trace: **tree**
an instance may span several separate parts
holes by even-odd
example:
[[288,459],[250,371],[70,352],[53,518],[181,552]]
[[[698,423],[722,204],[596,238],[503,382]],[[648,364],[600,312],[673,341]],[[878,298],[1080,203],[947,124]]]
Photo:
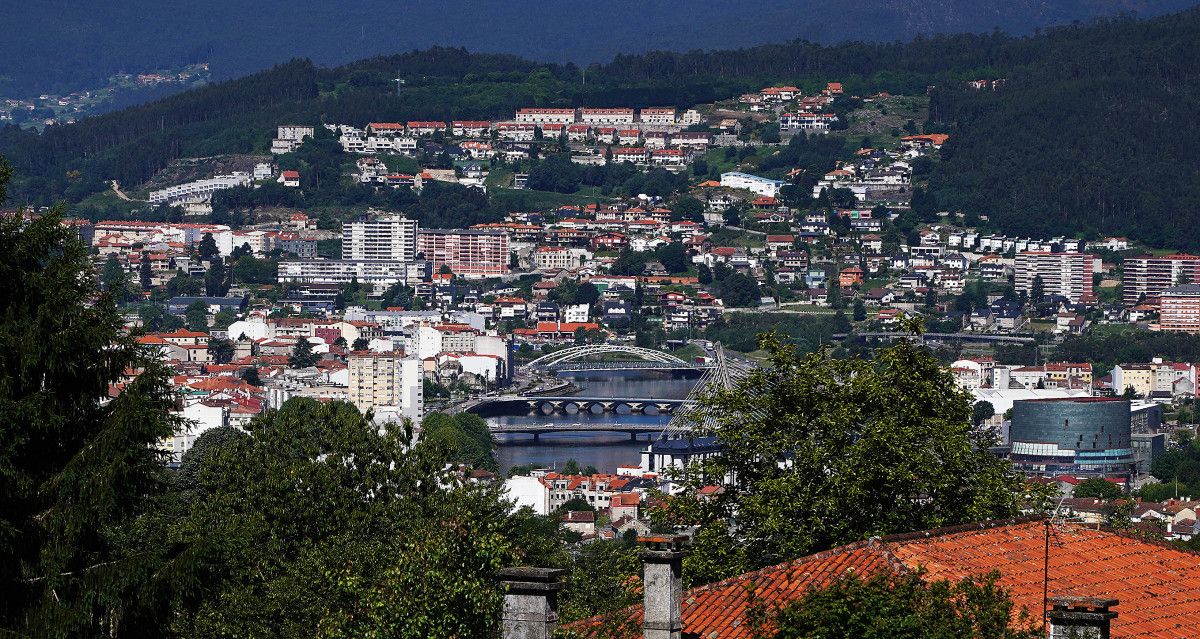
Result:
[[865,305],[861,298],[857,298],[854,300],[852,313],[853,321],[858,322],[866,321],[867,315]]
[[207,332],[209,328],[207,323],[208,305],[202,300],[196,300],[189,305],[185,311],[185,318],[187,329],[198,332]]
[[232,359],[235,351],[233,342],[227,339],[214,338],[209,340],[207,350],[212,361],[216,364],[228,364]]
[[1031,286],[1030,298],[1033,304],[1039,304],[1043,299],[1045,292],[1045,287],[1043,279],[1040,275],[1035,275],[1032,281]]
[[697,268],[698,274],[698,282],[702,285],[707,285],[713,283],[713,274],[711,269],[705,264],[699,264]]
[[498,464],[493,452],[493,446],[491,436],[487,423],[480,417],[471,413],[462,412],[452,416],[441,413],[431,413],[422,420],[422,438],[426,441],[437,444],[447,451],[451,461],[463,463],[475,468],[498,471]]
[[204,293],[204,282],[197,278],[188,276],[180,273],[167,282],[167,293],[168,297],[200,295]]
[[110,254],[105,262],[101,276],[101,283],[104,291],[108,292],[118,303],[124,301],[127,295],[128,279],[125,271],[117,259],[115,255]]
[[229,289],[228,274],[222,259],[218,257],[212,260],[210,268],[206,272],[204,278],[204,286],[206,295],[214,297],[222,297],[226,295]]
[[[37,217],[3,216],[0,225],[0,353],[0,452],[0,634],[25,637],[161,636],[165,587],[160,571],[167,545],[152,525],[161,512],[167,477],[157,443],[182,425],[171,415],[173,396],[166,369],[126,333],[112,293],[100,291],[86,248],[56,210]],[[128,370],[140,370],[111,401],[109,392]],[[6,188],[6,168],[0,160],[0,195]]]
[[656,252],[659,260],[668,271],[673,274],[682,273],[688,271],[690,264],[690,260],[687,254],[686,250],[681,242],[673,242],[660,247]]
[[148,253],[144,252],[141,255],[141,260],[139,266],[139,283],[143,291],[149,291],[152,287],[152,271],[150,263],[150,259]]
[[681,219],[699,223],[703,222],[704,204],[696,198],[689,195],[681,197],[674,202],[673,212]]
[[359,337],[354,340],[352,347],[352,350],[357,351],[366,351],[369,347],[369,340],[364,337]]
[[294,369],[313,367],[319,360],[321,356],[313,351],[312,345],[306,338],[301,338],[295,345],[293,351],[288,360],[288,366]]
[[1076,486],[1072,492],[1072,497],[1085,498],[1089,498],[1109,500],[1121,498],[1124,494],[1122,490],[1116,485],[1102,478],[1089,478]]
[[1025,610],[1019,613],[1008,592],[998,584],[998,574],[963,579],[956,583],[941,580],[925,583],[921,574],[897,575],[883,572],[865,579],[854,574],[836,581],[827,587],[810,591],[778,612],[770,625],[775,630],[771,636],[777,639],[796,639],[812,637],[827,639],[859,639],[865,637],[887,637],[891,639],[949,639],[963,637],[982,639],[1034,639],[1041,636],[1035,621]]
[[568,475],[576,475],[580,474],[580,467],[578,463],[574,458],[570,458],[565,462],[561,473]]
[[257,367],[251,366],[241,370],[240,375],[239,373],[241,379],[251,385],[260,387],[263,385],[260,378]]
[[503,566],[543,560],[529,553],[543,546],[521,537],[531,528],[522,523],[526,516],[510,515],[500,488],[458,481],[447,469],[447,450],[435,441],[414,441],[411,425],[393,424],[376,427],[349,404],[296,398],[252,421],[245,437],[234,437],[213,449],[196,473],[197,495],[174,535],[192,560],[205,567],[203,582],[174,620],[174,635],[196,637],[261,636],[302,636],[320,627],[322,635],[333,637],[385,636],[402,638],[439,637],[482,638],[496,636],[502,596],[493,574]]
[[[681,497],[672,497],[658,515],[663,522],[723,526],[736,512],[740,538],[754,561],[764,564],[800,556],[868,536],[929,528],[1013,515],[1021,483],[1009,464],[988,452],[993,436],[971,426],[971,401],[937,359],[908,339],[874,351],[871,361],[859,358],[833,359],[826,348],[798,358],[795,348],[768,334],[758,345],[770,353],[769,365],[753,372],[733,389],[719,392],[701,402],[694,433],[719,437],[724,450],[683,473],[678,479],[687,488]],[[730,478],[719,497],[710,501],[696,500],[693,493],[712,483],[712,478]],[[907,321],[909,330],[920,326]]]
[[971,420],[974,425],[978,426],[987,420],[992,418],[995,414],[994,406],[989,402],[985,400],[974,402],[972,409],[972,416]]
[[210,232],[205,232],[198,247],[198,254],[200,261],[204,262],[213,260],[219,258],[219,251],[214,238]]

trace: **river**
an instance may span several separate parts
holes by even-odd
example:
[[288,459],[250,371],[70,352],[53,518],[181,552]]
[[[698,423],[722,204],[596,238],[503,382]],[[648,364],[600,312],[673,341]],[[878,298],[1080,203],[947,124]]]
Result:
[[[546,467],[561,468],[568,459],[575,459],[581,467],[593,465],[602,473],[614,473],[617,466],[639,464],[641,450],[659,434],[640,435],[638,441],[631,441],[628,434],[573,432],[568,433],[542,434],[535,443],[530,435],[498,435],[496,453],[502,473],[513,465],[535,464]],[[589,397],[682,399],[686,397],[699,378],[697,373],[680,371],[666,374],[652,371],[598,371],[585,373],[575,372],[563,373],[558,376],[582,389],[576,394]],[[670,415],[610,414],[595,415],[582,413],[571,415],[534,416],[504,416],[487,418],[490,423],[516,424],[543,423],[555,421],[575,423],[647,423],[665,426],[669,421]]]

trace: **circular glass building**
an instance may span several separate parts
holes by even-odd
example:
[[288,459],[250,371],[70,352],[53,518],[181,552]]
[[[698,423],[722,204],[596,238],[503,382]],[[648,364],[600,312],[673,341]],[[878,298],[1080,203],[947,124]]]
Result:
[[1058,475],[1062,474],[1131,477],[1136,470],[1131,441],[1130,401],[1122,399],[1090,397],[1023,400],[1014,402],[1010,430],[1011,450],[1009,458],[1017,468],[1029,474],[1044,475]]

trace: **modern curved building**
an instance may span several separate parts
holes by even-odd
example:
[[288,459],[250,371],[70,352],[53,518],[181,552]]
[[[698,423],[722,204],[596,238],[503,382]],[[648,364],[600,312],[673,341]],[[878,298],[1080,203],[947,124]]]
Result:
[[1054,476],[1060,474],[1132,477],[1135,473],[1135,462],[1131,440],[1131,421],[1130,402],[1124,399],[1091,397],[1078,397],[1014,401],[1010,430],[1011,451],[1008,457],[1018,469],[1028,474]]

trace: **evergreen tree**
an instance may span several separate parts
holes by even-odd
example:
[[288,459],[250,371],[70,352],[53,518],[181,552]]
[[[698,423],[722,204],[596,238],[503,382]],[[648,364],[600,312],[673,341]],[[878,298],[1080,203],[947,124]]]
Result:
[[355,339],[354,344],[353,342],[352,350],[357,351],[366,351],[369,347],[369,340],[364,337],[360,337]]
[[861,299],[857,298],[854,301],[852,309],[852,317],[855,322],[860,322],[865,320],[867,316],[865,305]]
[[223,261],[220,257],[216,257],[211,262],[211,266],[205,274],[204,281],[205,294],[209,296],[218,297],[222,297],[226,295],[229,289],[228,273]]
[[125,271],[115,256],[110,254],[105,262],[101,276],[101,283],[104,291],[108,292],[112,296],[115,301],[119,303],[124,301],[127,293],[128,279]]
[[152,287],[152,271],[148,253],[144,252],[141,255],[141,260],[139,268],[139,282],[143,291],[149,291]]
[[294,369],[305,368],[313,366],[319,361],[320,356],[313,351],[311,343],[306,338],[301,338],[295,345],[292,353],[289,357],[288,362],[289,367]]
[[228,339],[213,338],[208,341],[208,352],[213,363],[218,364],[227,364],[232,360],[234,353],[234,344]]
[[[168,413],[174,404],[166,370],[126,334],[112,294],[99,295],[87,250],[74,232],[62,225],[59,211],[28,220],[9,215],[0,220],[0,353],[0,464],[0,634],[22,637],[92,637],[155,636],[165,587],[154,584],[167,544],[150,534],[166,484],[164,463],[155,444],[179,425]],[[110,392],[128,370],[142,370],[109,402]],[[0,175],[0,194],[6,183]]]
[[241,379],[254,386],[263,386],[257,368],[253,366],[242,369],[240,375]]
[[1035,275],[1032,281],[1030,294],[1030,298],[1033,304],[1036,305],[1041,303],[1045,294],[1045,288],[1044,281],[1040,275]]
[[200,332],[207,332],[209,329],[207,321],[208,306],[203,300],[197,300],[190,304],[185,311],[185,317],[187,328],[190,330]]
[[201,241],[198,248],[198,253],[199,259],[203,262],[214,260],[219,257],[219,251],[214,238],[211,233],[206,232],[202,237]]

